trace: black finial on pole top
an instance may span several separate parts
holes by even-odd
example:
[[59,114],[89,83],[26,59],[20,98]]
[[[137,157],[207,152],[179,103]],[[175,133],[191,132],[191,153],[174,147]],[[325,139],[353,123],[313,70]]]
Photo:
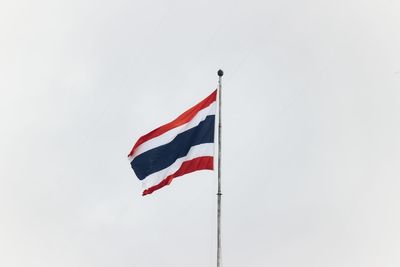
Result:
[[221,77],[225,74],[224,73],[220,68],[217,73],[219,77]]

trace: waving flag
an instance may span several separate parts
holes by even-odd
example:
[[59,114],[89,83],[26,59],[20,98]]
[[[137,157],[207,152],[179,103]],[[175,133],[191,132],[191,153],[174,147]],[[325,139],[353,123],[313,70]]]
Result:
[[199,170],[213,170],[214,142],[214,133],[216,106],[216,101],[217,89],[212,94],[182,114],[174,120],[152,131],[138,139],[128,156],[133,170],[138,178],[142,181],[144,189],[143,195],[149,194],[171,183],[174,178]]

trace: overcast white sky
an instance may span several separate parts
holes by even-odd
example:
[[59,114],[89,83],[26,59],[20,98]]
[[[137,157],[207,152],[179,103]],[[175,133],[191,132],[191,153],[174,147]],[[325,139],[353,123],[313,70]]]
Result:
[[400,263],[400,6],[399,0],[215,1],[151,0],[147,1],[117,0],[112,1],[2,0],[0,8],[0,266],[15,267],[186,267],[215,266],[216,248],[216,175],[212,172],[199,172],[179,178],[171,185],[146,198],[141,196],[141,185],[130,168],[126,156],[139,136],[169,121],[216,89],[218,68],[224,69],[223,158],[223,266],[228,267],[399,267]]

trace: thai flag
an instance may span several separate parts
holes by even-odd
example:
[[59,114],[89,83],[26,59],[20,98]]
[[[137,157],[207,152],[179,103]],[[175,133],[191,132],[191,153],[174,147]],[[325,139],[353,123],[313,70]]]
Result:
[[151,193],[171,183],[174,178],[199,170],[213,170],[215,116],[216,112],[216,103],[217,89],[212,94],[182,114],[174,120],[152,131],[138,139],[128,156],[132,168],[138,178],[142,181],[144,189],[143,196]]

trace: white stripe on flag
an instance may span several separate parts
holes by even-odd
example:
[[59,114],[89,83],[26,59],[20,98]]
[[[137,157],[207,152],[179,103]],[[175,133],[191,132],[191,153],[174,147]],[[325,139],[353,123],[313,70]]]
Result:
[[187,155],[183,157],[178,159],[171,165],[164,169],[150,175],[145,178],[142,182],[143,188],[147,189],[158,184],[168,176],[175,173],[181,166],[183,162],[191,160],[198,157],[209,156],[214,156],[214,143],[206,143],[195,146],[191,147]]

